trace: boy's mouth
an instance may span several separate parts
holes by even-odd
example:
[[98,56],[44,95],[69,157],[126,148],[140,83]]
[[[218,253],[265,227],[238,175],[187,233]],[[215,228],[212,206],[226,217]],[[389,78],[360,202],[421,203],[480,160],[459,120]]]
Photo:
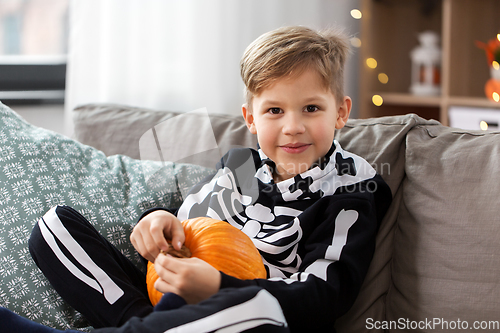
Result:
[[286,152],[289,153],[301,153],[308,149],[311,145],[312,144],[302,143],[288,143],[290,144],[281,145],[280,148]]

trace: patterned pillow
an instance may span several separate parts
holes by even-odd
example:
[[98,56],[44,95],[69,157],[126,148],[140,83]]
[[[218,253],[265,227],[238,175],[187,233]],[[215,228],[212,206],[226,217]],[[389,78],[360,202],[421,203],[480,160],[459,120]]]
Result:
[[0,103],[0,294],[0,305],[5,307],[23,316],[52,327],[62,329],[88,329],[88,323],[58,296],[32,260],[28,250],[28,240],[33,226],[48,209],[59,204],[69,205],[78,210],[91,221],[98,231],[132,260],[138,263],[140,259],[129,242],[129,234],[138,217],[145,209],[156,206],[175,207],[180,205],[184,191],[214,171],[210,169],[194,165],[135,160],[118,154],[107,157],[100,151],[53,132],[30,125],[9,108]]

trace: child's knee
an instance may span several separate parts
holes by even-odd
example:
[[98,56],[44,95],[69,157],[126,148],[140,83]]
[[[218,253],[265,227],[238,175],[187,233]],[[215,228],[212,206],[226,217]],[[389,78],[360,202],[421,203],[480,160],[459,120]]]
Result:
[[[49,218],[53,218],[57,217],[58,220],[64,225],[69,223],[73,224],[74,223],[81,224],[85,226],[90,226],[90,224],[86,218],[80,213],[72,207],[64,205],[59,205],[52,208],[44,215],[43,219]],[[54,211],[55,215],[51,215],[52,210]]]
[[34,260],[37,261],[37,255],[43,253],[47,248],[47,238],[52,238],[53,229],[62,227],[65,229],[82,228],[93,231],[95,230],[87,220],[77,211],[71,207],[67,206],[55,206],[48,210],[38,221],[33,228],[28,244],[29,250]]

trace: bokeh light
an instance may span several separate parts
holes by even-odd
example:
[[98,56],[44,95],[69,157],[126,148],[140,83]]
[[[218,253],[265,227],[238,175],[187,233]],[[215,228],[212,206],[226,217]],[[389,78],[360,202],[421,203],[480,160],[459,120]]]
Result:
[[373,58],[368,58],[367,60],[366,58],[366,63],[369,68],[375,69],[377,66],[378,65],[376,60]]
[[362,17],[362,12],[360,10],[356,9],[352,9],[350,13],[353,18],[356,19],[361,19]]
[[480,125],[480,129],[484,131],[486,131],[488,128],[488,123],[485,121],[481,121],[479,125]]
[[379,95],[373,95],[372,100],[373,104],[377,106],[381,106],[383,103],[383,98]]
[[361,47],[361,40],[358,38],[354,37],[350,39],[350,42],[352,46],[357,48]]
[[389,80],[389,76],[388,78],[387,74],[383,73],[379,73],[378,76],[378,80],[383,84],[387,84]]
[[495,92],[493,92],[492,95],[492,97],[495,102],[499,102],[500,101],[500,97],[499,93]]

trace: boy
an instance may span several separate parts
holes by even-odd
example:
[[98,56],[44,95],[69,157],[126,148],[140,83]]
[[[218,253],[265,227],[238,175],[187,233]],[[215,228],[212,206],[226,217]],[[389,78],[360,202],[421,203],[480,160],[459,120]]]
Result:
[[[89,319],[98,332],[165,332],[171,330],[187,332],[218,331],[332,332],[336,318],[345,313],[353,304],[372,258],[377,228],[391,201],[390,189],[365,160],[343,150],[334,139],[334,131],[343,127],[348,119],[352,101],[343,93],[343,69],[348,51],[348,40],[341,34],[329,32],[323,34],[304,27],[286,27],[262,35],[247,48],[241,62],[241,73],[246,89],[246,102],[241,109],[248,128],[258,138],[259,150],[237,149],[229,151],[221,161],[214,176],[194,187],[176,213],[160,208],[145,212],[132,232],[131,241],[141,256],[154,262],[159,278],[154,287],[166,294],[154,310],[148,300],[144,275],[99,235],[80,214],[68,207],[55,207],[34,228],[29,249],[35,261],[61,296]],[[159,253],[167,247],[166,238],[179,250],[185,238],[179,221],[197,216],[207,216],[226,221],[244,231],[259,249],[268,273],[268,279],[240,280],[217,271],[204,261],[195,258],[177,259]],[[18,328],[23,325],[34,325],[42,332],[43,327],[4,312],[0,314],[0,323]]]

